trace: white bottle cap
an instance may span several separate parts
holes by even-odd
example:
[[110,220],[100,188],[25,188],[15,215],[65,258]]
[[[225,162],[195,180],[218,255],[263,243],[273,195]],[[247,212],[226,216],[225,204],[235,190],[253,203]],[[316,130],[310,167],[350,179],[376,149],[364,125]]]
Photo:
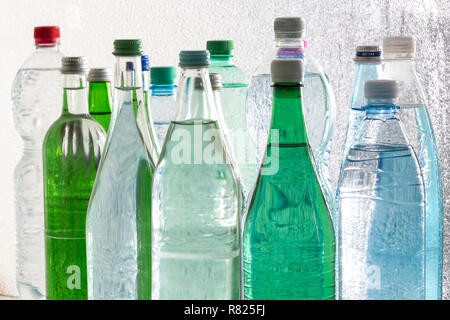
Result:
[[413,58],[415,51],[415,42],[413,36],[395,36],[393,37],[385,37],[383,40],[383,53],[385,58]]
[[276,83],[277,82],[294,82],[294,83],[303,81],[304,69],[304,65],[302,60],[298,59],[276,59],[271,62],[271,72],[272,82]]
[[274,23],[275,39],[292,38],[296,38],[303,39],[305,36],[305,20],[300,17],[279,17],[275,19]]
[[365,82],[364,94],[366,99],[393,99],[397,98],[398,94],[398,86],[396,81],[392,80],[370,80]]

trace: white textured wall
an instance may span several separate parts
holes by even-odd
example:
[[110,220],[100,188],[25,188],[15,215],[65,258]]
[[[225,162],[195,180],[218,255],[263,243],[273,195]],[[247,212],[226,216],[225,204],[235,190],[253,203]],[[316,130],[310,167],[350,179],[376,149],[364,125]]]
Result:
[[[267,46],[271,45],[273,19],[278,16],[298,15],[306,18],[310,50],[322,64],[328,74],[336,94],[338,110],[332,157],[332,167],[336,177],[348,116],[350,98],[354,74],[353,58],[355,45],[362,44],[381,43],[382,37],[388,35],[415,35],[417,44],[417,69],[430,105],[430,111],[440,153],[443,179],[445,187],[446,233],[446,244],[450,251],[450,146],[448,93],[449,35],[449,6],[447,0],[381,0],[377,1],[357,0],[301,0],[295,1],[273,0],[146,0],[18,0],[12,1],[0,0],[0,40],[1,46],[0,71],[0,133],[0,294],[15,294],[15,272],[13,184],[13,170],[21,155],[21,141],[13,126],[9,93],[15,73],[22,63],[33,52],[33,26],[60,24],[62,34],[63,52],[67,55],[87,55],[91,67],[100,67],[112,64],[112,41],[117,38],[142,38],[153,65],[176,65],[179,49],[204,49],[207,39],[235,39],[236,63],[245,71],[250,73],[257,65]],[[450,252],[447,252],[444,269],[445,282],[444,295],[450,299]]]

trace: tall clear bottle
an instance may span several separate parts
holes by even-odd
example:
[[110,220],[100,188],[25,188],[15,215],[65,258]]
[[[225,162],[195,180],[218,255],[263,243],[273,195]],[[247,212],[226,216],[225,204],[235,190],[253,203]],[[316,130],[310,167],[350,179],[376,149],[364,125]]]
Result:
[[264,159],[246,218],[243,239],[244,299],[315,299],[335,299],[335,237],[332,220],[320,184],[308,139],[303,113],[301,84],[303,76],[303,62],[298,59],[273,60],[271,66],[273,85],[273,101],[271,129]]
[[13,117],[16,128],[24,142],[22,157],[16,167],[14,173],[16,222],[16,282],[19,296],[24,299],[41,299],[45,297],[45,257],[44,234],[44,203],[42,177],[42,144],[45,134],[52,123],[58,118],[62,104],[61,97],[62,79],[59,71],[62,55],[60,48],[60,30],[58,26],[43,26],[34,28],[34,35],[36,50],[25,62],[17,72],[12,89],[11,96],[13,104]]
[[89,299],[150,299],[151,278],[151,186],[156,160],[155,155],[157,151],[152,139],[143,95],[141,66],[142,42],[137,39],[114,40],[115,69],[114,104],[108,138],[89,204],[87,220],[87,255]]
[[417,158],[409,141],[397,113],[399,108],[395,103],[398,94],[396,81],[386,80],[370,80],[365,83],[365,96],[368,104],[364,107],[366,113],[359,132],[344,161],[342,174],[337,195],[339,210],[339,287],[341,299],[383,300],[406,299],[425,299],[425,205],[424,182]]
[[256,147],[253,140],[250,136],[247,127],[245,106],[249,80],[248,76],[234,64],[233,58],[234,42],[231,40],[211,40],[207,42],[207,49],[210,53],[211,57],[210,73],[218,73],[221,77],[222,87],[220,95],[222,108],[225,122],[228,129],[231,146],[234,152],[235,160],[241,174],[245,197],[246,199],[250,191],[254,186],[257,174],[256,157]]
[[304,61],[305,65],[304,78],[303,101],[305,120],[312,152],[321,184],[328,204],[332,213],[334,205],[334,193],[332,187],[329,169],[332,136],[334,127],[336,110],[334,94],[330,84],[321,66],[307,51],[305,47],[305,20],[299,17],[280,17],[275,19],[274,25],[275,37],[275,47],[270,49],[255,72],[251,80],[247,96],[246,107],[248,127],[251,136],[257,142],[258,168],[264,155],[270,125],[272,102],[272,91],[269,66],[273,59],[299,59]]
[[413,37],[388,37],[383,40],[383,65],[382,76],[386,79],[397,80],[399,87],[398,107],[400,107],[399,116],[405,126],[405,131],[416,154],[424,178],[426,203],[426,299],[442,299],[442,274],[443,252],[443,198],[438,151],[425,97],[414,67],[415,42]]
[[160,67],[153,67],[150,69],[151,81],[151,96],[150,101],[155,129],[159,144],[162,146],[174,111],[176,99],[176,86],[175,82],[177,77],[177,71],[175,67],[165,66]]
[[110,68],[91,68],[88,75],[89,89],[89,112],[92,118],[93,118],[100,123],[106,132],[108,131],[111,115],[111,88],[110,84],[112,79],[112,72]]
[[100,124],[90,117],[88,110],[88,94],[86,77],[88,69],[85,57],[63,57],[61,71],[64,77],[63,104],[61,116],[52,124],[44,138],[43,147],[44,203],[45,213],[45,243],[46,265],[46,299],[69,300],[87,299],[87,293],[85,223],[89,199],[106,138],[106,133]]
[[176,109],[170,125],[155,174],[153,184],[152,247],[152,299],[239,299],[240,279],[240,230],[239,226],[240,204],[240,187],[223,136],[220,112],[215,105],[208,73],[209,55],[207,51],[181,51],[180,56],[181,77],[177,96]]

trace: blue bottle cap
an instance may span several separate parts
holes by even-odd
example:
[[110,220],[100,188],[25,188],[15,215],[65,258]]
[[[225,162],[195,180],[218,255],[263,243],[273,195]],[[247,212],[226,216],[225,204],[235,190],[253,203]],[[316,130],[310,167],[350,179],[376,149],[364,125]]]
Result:
[[135,69],[134,63],[130,61],[128,62],[126,62],[126,71],[134,71]]
[[184,66],[209,66],[210,64],[210,59],[209,52],[206,50],[197,50],[195,51],[181,51],[179,55],[179,66],[183,67]]
[[148,55],[144,55],[142,56],[141,57],[142,71],[149,71],[150,69],[149,57]]

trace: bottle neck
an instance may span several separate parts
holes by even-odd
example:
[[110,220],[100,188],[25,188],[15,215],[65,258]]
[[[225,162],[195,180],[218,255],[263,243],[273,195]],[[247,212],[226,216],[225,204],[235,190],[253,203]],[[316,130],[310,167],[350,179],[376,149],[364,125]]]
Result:
[[149,91],[150,87],[150,71],[148,70],[143,70],[142,73],[142,79],[143,77],[142,85],[143,91]]
[[111,109],[110,82],[89,82],[89,111],[91,114],[96,113],[110,113]]
[[366,63],[367,62],[362,63],[358,62],[356,64],[356,69],[355,82],[353,88],[351,104],[351,108],[354,110],[361,110],[365,103],[364,92],[364,86],[366,81],[371,80],[375,80],[380,78],[381,66],[380,62]]
[[211,63],[211,67],[234,66],[233,59],[233,55],[229,54],[225,54],[221,55],[215,54],[217,55],[211,55],[210,58]]
[[218,119],[217,111],[215,107],[211,84],[210,82],[208,68],[203,66],[201,67],[196,67],[182,68],[181,75],[175,108],[174,121],[217,121]]
[[86,74],[82,73],[83,74],[64,74],[63,91],[64,89],[63,98],[63,113],[78,114],[88,114],[89,110],[88,105],[88,96],[87,87]]
[[276,140],[274,135],[278,133],[278,138],[279,144],[290,145],[297,144],[309,144],[308,140],[302,106],[302,90],[299,83],[275,83],[273,90],[273,100],[272,117],[268,143],[270,143]]
[[60,44],[56,44],[54,43],[52,44],[35,44],[36,50],[36,51],[41,52],[59,52],[60,50]]
[[397,119],[397,111],[399,107],[395,105],[394,101],[391,99],[369,99],[367,104],[364,108],[366,115],[367,119],[374,120],[380,120],[384,121]]
[[275,38],[275,44],[277,48],[277,58],[295,58],[300,59],[305,56],[305,50],[304,39],[298,38]]
[[176,85],[172,84],[154,84],[150,87],[152,95],[153,96],[173,96],[176,92]]
[[114,88],[124,90],[129,90],[142,88],[142,82],[143,80],[141,62],[141,56],[116,56],[115,71]]

